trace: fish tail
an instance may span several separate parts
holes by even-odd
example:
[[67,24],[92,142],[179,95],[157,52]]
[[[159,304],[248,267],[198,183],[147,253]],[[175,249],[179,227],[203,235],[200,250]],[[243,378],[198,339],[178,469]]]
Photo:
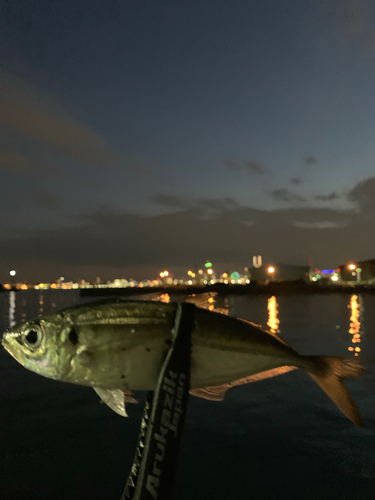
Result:
[[368,371],[361,363],[361,360],[354,358],[324,356],[306,356],[314,367],[313,371],[307,370],[312,379],[316,382],[346,416],[357,426],[363,426],[362,418],[358,409],[349,391],[342,381],[343,378],[356,378],[361,376]]

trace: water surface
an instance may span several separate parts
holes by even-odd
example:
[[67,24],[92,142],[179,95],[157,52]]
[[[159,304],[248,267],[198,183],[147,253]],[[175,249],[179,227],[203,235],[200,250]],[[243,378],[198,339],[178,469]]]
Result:
[[[371,373],[359,380],[352,380],[347,383],[363,415],[366,429],[357,428],[340,413],[322,391],[306,374],[296,371],[271,379],[231,389],[222,403],[190,398],[176,487],[176,498],[186,500],[214,498],[218,500],[279,499],[375,499],[375,375],[375,295],[343,295],[269,296],[230,296],[230,314],[243,317],[268,327],[303,354],[324,354],[367,358]],[[0,499],[119,499],[133,460],[143,404],[128,406],[129,419],[121,418],[100,402],[92,389],[49,380],[27,371],[0,349]],[[33,291],[0,294],[0,329],[72,305],[91,300],[81,298],[78,291],[50,291],[42,293]]]

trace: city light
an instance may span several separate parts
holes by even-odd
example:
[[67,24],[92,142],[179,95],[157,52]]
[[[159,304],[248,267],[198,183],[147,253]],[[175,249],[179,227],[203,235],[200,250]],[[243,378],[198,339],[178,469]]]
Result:
[[10,276],[14,277],[16,275],[16,271],[15,270],[11,270],[9,274],[10,274]]
[[164,271],[164,275],[166,278],[169,274],[169,272],[168,271]]
[[334,275],[331,277],[331,280],[336,282],[337,280],[338,282],[338,276]]
[[271,274],[275,272],[275,268],[273,266],[269,266],[267,270],[267,272]]
[[350,270],[354,271],[356,267],[355,264],[349,264],[348,267]]
[[161,278],[165,277],[164,276],[164,272],[161,272],[160,275]]
[[208,270],[207,268],[207,273],[211,275],[213,272],[213,271],[210,267]]

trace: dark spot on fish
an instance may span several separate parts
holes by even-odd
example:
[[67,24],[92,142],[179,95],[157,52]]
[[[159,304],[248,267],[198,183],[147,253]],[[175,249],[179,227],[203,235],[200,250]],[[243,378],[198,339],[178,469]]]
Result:
[[149,352],[152,350],[148,347],[146,347],[146,351]]
[[73,328],[72,328],[69,333],[69,338],[70,342],[74,345],[77,345],[79,342],[78,335],[75,329]]
[[124,351],[127,349],[123,348],[120,350]]
[[165,339],[165,343],[168,345],[171,345],[172,344],[172,340],[171,339],[167,339],[166,341]]
[[121,378],[124,379],[125,377],[125,375],[121,375]]

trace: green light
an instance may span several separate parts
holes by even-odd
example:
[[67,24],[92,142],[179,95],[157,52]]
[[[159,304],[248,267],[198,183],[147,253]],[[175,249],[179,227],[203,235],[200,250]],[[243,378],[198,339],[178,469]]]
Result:
[[206,262],[205,265],[206,268],[212,267],[212,263],[210,262]]
[[234,280],[238,280],[240,278],[240,274],[238,272],[235,272],[231,273],[231,279]]

